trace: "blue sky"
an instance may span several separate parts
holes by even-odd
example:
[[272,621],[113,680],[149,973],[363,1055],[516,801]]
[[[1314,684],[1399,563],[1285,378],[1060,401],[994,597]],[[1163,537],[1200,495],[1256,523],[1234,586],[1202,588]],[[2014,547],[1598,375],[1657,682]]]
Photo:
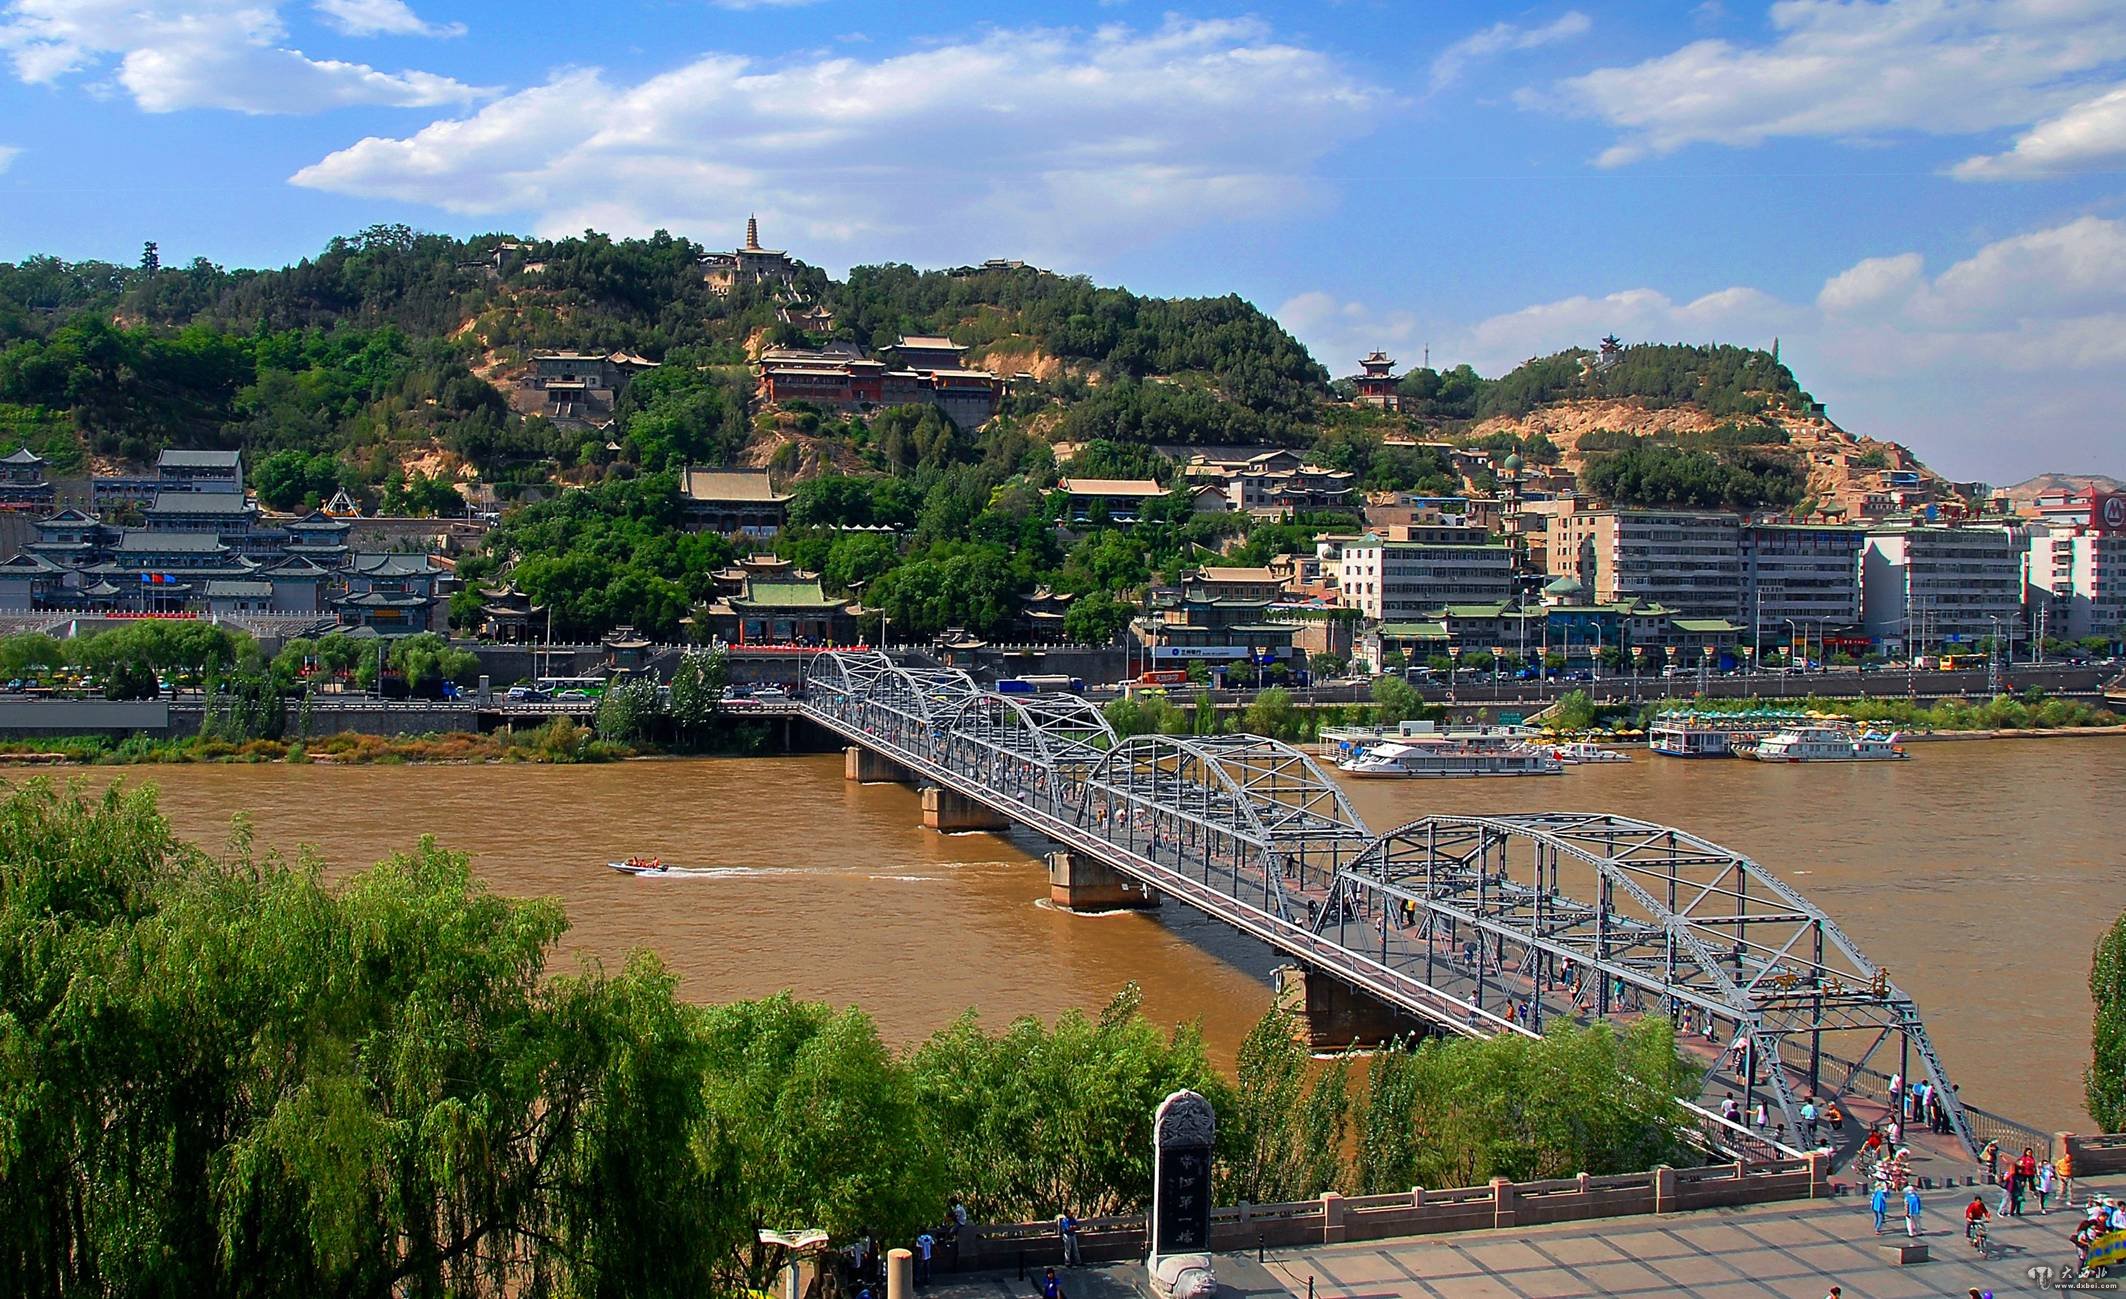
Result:
[[1370,348],[1498,373],[1526,357],[1599,338],[1772,343],[1848,429],[1904,441],[1950,475],[2008,482],[2043,469],[2126,474],[2126,12],[2116,0],[1710,0],[1703,4],[1206,3],[884,4],[863,0],[609,0],[596,6],[427,0],[0,0],[0,254],[132,259],[153,238],[165,259],[276,266],[373,221],[452,231],[679,233],[724,247],[758,211],[766,241],[833,270],[880,259],[941,266],[1005,255],[1157,294],[1239,292],[1277,315],[1337,374]]

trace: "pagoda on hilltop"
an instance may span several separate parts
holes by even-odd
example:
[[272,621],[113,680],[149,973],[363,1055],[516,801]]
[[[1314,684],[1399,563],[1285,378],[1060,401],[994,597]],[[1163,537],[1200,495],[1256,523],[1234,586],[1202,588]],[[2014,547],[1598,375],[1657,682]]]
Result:
[[726,294],[742,283],[787,291],[794,290],[797,266],[784,250],[764,248],[760,243],[757,217],[748,215],[743,246],[730,252],[707,253],[700,260],[703,276],[717,292]]
[[1362,373],[1355,378],[1359,403],[1390,411],[1400,411],[1400,398],[1393,370],[1396,363],[1384,351],[1377,349],[1361,360]]

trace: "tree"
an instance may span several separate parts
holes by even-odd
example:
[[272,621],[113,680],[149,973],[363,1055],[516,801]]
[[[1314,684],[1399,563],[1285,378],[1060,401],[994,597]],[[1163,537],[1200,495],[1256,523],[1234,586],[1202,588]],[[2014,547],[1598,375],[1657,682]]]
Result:
[[1379,720],[1382,725],[1391,725],[1420,716],[1425,706],[1419,692],[1401,677],[1384,676],[1375,680],[1372,687],[1372,697],[1377,707]]
[[668,690],[667,708],[676,730],[683,739],[697,740],[713,722],[727,681],[727,657],[721,649],[691,648],[682,653]]
[[1063,625],[1066,636],[1075,643],[1096,646],[1111,645],[1128,625],[1137,612],[1135,606],[1119,599],[1105,591],[1092,591],[1078,597],[1066,612]]
[[2085,1096],[2090,1115],[2106,1133],[2126,1130],[2126,914],[2122,914],[2098,941],[2091,961],[2090,988],[2095,1004],[2092,1062],[2085,1074]]
[[1244,711],[1241,724],[1244,731],[1276,739],[1293,740],[1304,738],[1305,718],[1294,705],[1290,692],[1282,688],[1273,687],[1259,692]]
[[748,1231],[731,1245],[719,1270],[732,1285],[765,1289],[786,1260],[781,1248],[759,1244],[758,1231],[816,1226],[838,1241],[873,1233],[887,1240],[906,1239],[938,1216],[946,1191],[938,1113],[918,1098],[917,1089],[861,1011],[800,1002],[785,995],[713,1008],[702,1014],[700,1041],[706,1057],[702,1086],[744,1173],[734,1189]]
[[1308,1081],[1312,1066],[1294,1015],[1275,1004],[1249,1031],[1239,1048],[1232,1104],[1219,1115],[1220,1163],[1218,1202],[1272,1203],[1313,1198],[1340,1186],[1349,1109],[1348,1067],[1341,1059]]
[[658,692],[654,683],[646,680],[634,680],[609,688],[600,700],[595,717],[595,729],[600,739],[618,743],[633,744],[649,737],[658,711]]

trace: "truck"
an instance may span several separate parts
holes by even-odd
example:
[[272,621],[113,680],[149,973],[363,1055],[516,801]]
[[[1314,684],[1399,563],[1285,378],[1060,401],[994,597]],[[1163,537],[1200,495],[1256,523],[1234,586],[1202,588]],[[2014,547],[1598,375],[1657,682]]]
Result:
[[1142,685],[1176,685],[1185,684],[1188,680],[1188,672],[1184,669],[1155,669],[1144,671],[1137,680]]

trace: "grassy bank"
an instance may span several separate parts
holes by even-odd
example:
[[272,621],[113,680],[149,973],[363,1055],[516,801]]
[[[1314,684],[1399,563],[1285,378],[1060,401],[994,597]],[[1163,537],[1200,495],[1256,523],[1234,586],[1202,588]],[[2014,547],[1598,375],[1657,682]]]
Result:
[[[2022,695],[2004,695],[1984,700],[1944,699],[1928,705],[1901,699],[1752,698],[1738,699],[1693,699],[1687,706],[1701,712],[1736,712],[1762,708],[1796,709],[1847,718],[1860,723],[1917,731],[1968,732],[2061,730],[2120,725],[2122,719],[2110,710],[2081,702],[2031,693]],[[1647,718],[1676,705],[1666,703],[1648,706]]]
[[54,754],[65,761],[94,765],[270,762],[356,764],[517,762],[564,764],[608,762],[636,756],[635,748],[595,738],[590,731],[566,718],[555,718],[532,731],[483,734],[460,732],[383,736],[346,732],[299,741],[260,739],[233,741],[199,736],[165,739],[86,736],[0,742],[0,764]]

